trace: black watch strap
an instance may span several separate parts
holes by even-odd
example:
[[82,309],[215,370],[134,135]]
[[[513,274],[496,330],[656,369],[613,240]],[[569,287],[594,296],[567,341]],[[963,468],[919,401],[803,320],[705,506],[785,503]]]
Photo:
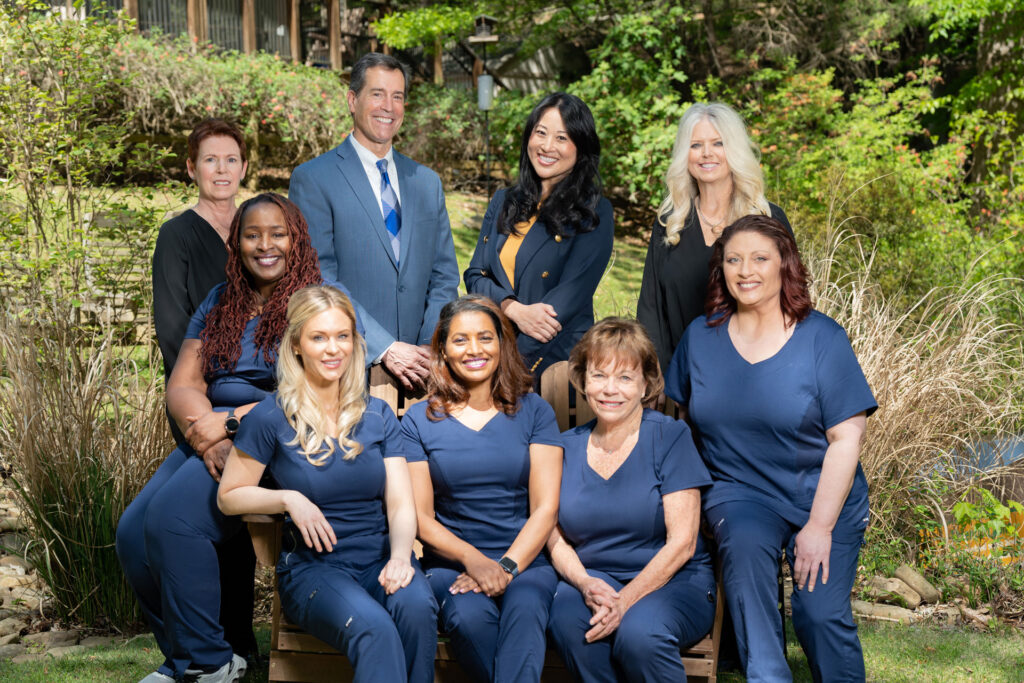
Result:
[[520,572],[517,562],[506,556],[497,561],[500,567],[514,579]]

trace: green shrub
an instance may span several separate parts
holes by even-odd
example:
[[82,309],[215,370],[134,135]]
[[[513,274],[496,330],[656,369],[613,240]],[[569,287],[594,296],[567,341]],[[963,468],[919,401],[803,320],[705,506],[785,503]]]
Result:
[[[454,189],[468,182],[475,181],[476,172],[481,171],[484,151],[483,114],[477,107],[476,94],[474,90],[445,88],[429,84],[418,84],[411,90],[398,145],[403,153],[433,169],[442,175],[446,189]],[[494,165],[503,160],[495,158]]]

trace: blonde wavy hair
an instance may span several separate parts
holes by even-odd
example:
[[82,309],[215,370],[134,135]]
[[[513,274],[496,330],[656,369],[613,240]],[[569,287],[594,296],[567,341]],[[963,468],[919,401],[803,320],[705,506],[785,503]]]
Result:
[[[355,328],[356,315],[350,300],[344,293],[331,286],[310,286],[295,292],[290,299],[287,308],[287,327],[282,340],[277,364],[278,402],[290,425],[295,429],[296,435],[287,445],[297,446],[309,462],[316,466],[323,465],[334,452],[337,442],[345,460],[352,460],[363,450],[362,444],[352,439],[351,432],[360,421],[366,409],[365,380],[365,342]],[[335,418],[338,433],[336,437],[330,435],[320,401],[307,382],[301,358],[297,352],[303,328],[315,316],[332,309],[341,310],[352,322],[353,350],[339,385],[339,407]]]
[[701,121],[708,121],[721,136],[733,182],[732,202],[724,224],[729,225],[743,216],[754,214],[770,215],[770,209],[764,194],[764,178],[759,162],[759,150],[751,140],[741,117],[728,105],[719,102],[694,104],[687,109],[680,121],[670,164],[665,179],[668,194],[659,208],[659,221],[666,227],[665,245],[672,246],[678,244],[686,219],[699,192],[697,184],[688,171],[689,151],[694,128]]

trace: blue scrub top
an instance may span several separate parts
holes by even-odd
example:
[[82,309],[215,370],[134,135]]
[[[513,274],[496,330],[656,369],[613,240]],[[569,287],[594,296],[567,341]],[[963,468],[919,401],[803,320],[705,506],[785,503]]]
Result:
[[[828,444],[826,430],[861,412],[871,414],[878,407],[853,351],[845,330],[828,316],[813,310],[807,318],[797,324],[791,337],[775,355],[752,365],[737,352],[728,334],[727,323],[709,328],[703,315],[687,327],[666,374],[666,394],[687,408],[699,450],[715,482],[705,499],[705,509],[726,501],[756,500],[776,510],[793,525],[802,526],[807,522]],[[858,465],[853,484],[832,536],[856,539],[866,526],[868,514],[868,487],[862,468]]]
[[287,519],[278,571],[283,572],[304,561],[323,561],[360,571],[378,563],[389,554],[388,525],[384,504],[386,479],[384,457],[404,457],[399,424],[390,407],[378,398],[368,397],[366,411],[350,436],[364,447],[354,459],[345,460],[339,448],[321,465],[312,465],[296,446],[287,444],[295,438],[295,430],[287,421],[274,393],[255,406],[243,419],[234,443],[236,450],[267,466],[281,489],[297,490],[319,507],[335,532],[338,542],[331,553],[320,553],[306,547],[295,527]]
[[[574,548],[584,567],[605,572],[621,582],[633,579],[666,543],[666,529],[662,497],[672,492],[710,486],[712,480],[696,449],[688,425],[658,412],[644,409],[637,444],[627,458],[606,481],[587,463],[587,443],[597,421],[563,432],[565,448],[558,521],[565,538]],[[702,535],[698,534],[695,554],[678,572],[710,571],[711,563]]]
[[[263,354],[255,345],[255,332],[261,316],[255,316],[246,323],[241,339],[241,352],[233,371],[219,368],[205,376],[208,385],[207,395],[214,408],[223,407],[233,408],[262,400],[276,388],[275,363],[267,363]],[[192,316],[185,334],[185,339],[198,339],[206,325],[208,315],[219,301],[226,286],[224,282],[213,287]],[[322,283],[338,289],[351,298],[347,289],[338,282],[325,281]],[[358,333],[364,334],[363,325],[357,316],[356,326]],[[271,356],[276,360],[276,350]]]
[[[428,461],[434,492],[435,517],[442,525],[492,559],[500,559],[512,544],[529,517],[530,444],[542,444],[562,447],[562,442],[552,408],[538,395],[529,392],[520,398],[518,411],[510,416],[500,411],[477,432],[450,416],[434,422],[428,419],[426,412],[428,401],[423,401],[409,408],[402,420],[406,459],[410,462]],[[423,566],[443,566],[461,569],[459,565],[424,549]],[[542,554],[530,565],[547,564]]]

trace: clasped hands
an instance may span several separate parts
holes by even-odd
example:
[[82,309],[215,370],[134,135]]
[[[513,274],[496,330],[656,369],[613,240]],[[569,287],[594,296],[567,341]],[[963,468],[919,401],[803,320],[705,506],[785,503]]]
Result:
[[430,366],[430,347],[425,345],[421,346],[394,341],[381,358],[381,362],[387,370],[399,380],[408,391],[424,385],[429,374]]
[[534,304],[526,305],[512,299],[506,299],[501,306],[504,312],[514,322],[521,332],[543,343],[550,341],[563,329],[557,319],[557,311],[550,304],[538,302]]
[[489,597],[496,597],[503,593],[512,579],[511,575],[501,568],[498,562],[486,557],[481,553],[477,553],[471,558],[467,559],[464,563],[465,571],[459,574],[456,579],[449,588],[449,593],[454,595],[468,592],[483,593]]
[[185,419],[190,424],[184,435],[187,442],[203,460],[211,476],[218,482],[233,443],[225,431],[225,420],[227,413],[212,410],[201,416],[188,415]]
[[612,634],[619,626],[625,613],[629,606],[620,594],[602,579],[592,576],[588,576],[579,587],[585,603],[592,612],[592,616],[589,622],[592,627],[585,634],[585,640],[589,643],[595,642]]

